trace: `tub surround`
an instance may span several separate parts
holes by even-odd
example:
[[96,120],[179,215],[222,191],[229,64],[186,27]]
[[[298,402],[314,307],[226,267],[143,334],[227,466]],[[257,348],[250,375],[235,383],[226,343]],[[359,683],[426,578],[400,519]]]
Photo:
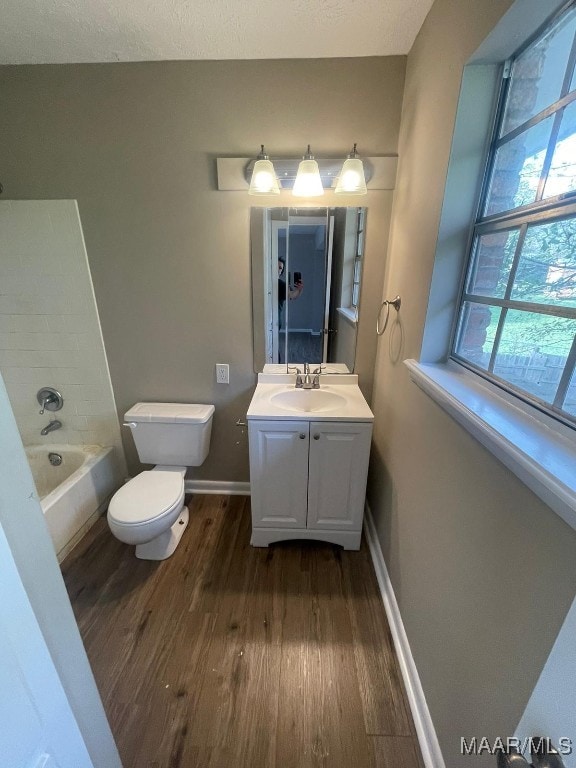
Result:
[[[2,288],[0,299],[0,368],[24,445],[49,444],[114,446],[119,462],[124,462],[118,421],[77,204],[74,200],[1,200],[0,205],[0,281]],[[41,416],[36,394],[42,387],[55,387],[64,396],[64,407],[55,414],[47,411]],[[41,430],[56,417],[63,423],[57,434],[41,437]]]
[[[74,200],[3,201],[0,205],[0,279],[3,288],[0,297],[0,369],[23,442],[26,447],[44,513],[58,557],[62,559],[104,509],[107,501],[127,473],[115,405],[77,204]],[[63,395],[65,405],[56,413],[47,410],[41,415],[36,392],[45,387],[54,387]],[[56,416],[62,425],[57,431],[42,436],[42,431]],[[48,456],[51,451],[64,457],[61,467],[50,466]]]

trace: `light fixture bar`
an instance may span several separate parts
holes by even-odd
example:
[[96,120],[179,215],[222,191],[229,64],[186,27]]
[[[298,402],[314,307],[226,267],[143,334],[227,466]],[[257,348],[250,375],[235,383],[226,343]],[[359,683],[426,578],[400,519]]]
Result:
[[[274,157],[273,161],[275,172],[281,189],[292,189],[297,173],[301,158],[278,158]],[[327,190],[336,187],[337,181],[342,169],[343,162],[343,158],[316,158],[323,186]],[[244,171],[244,176],[247,182],[250,183],[256,159],[252,158],[246,165]],[[364,158],[363,160],[365,180],[368,183],[373,176],[372,164]]]

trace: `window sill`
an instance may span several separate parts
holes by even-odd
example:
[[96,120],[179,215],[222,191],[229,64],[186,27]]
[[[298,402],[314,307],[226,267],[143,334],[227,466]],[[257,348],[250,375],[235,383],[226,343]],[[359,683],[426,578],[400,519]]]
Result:
[[569,525],[576,530],[576,443],[573,430],[520,401],[512,402],[508,395],[455,363],[437,364],[421,364],[414,360],[405,360],[413,381],[506,466]]
[[347,307],[337,307],[337,312],[341,315],[350,323],[356,326],[358,321],[357,318],[357,313],[354,309]]

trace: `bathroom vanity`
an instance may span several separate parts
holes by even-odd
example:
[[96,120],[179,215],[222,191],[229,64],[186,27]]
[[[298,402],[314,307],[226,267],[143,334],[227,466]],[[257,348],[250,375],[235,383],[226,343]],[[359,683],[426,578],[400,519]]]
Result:
[[269,375],[259,374],[258,384],[247,413],[249,434],[252,519],[252,546],[265,546],[284,539],[315,539],[340,544],[346,549],[358,549],[360,545],[373,416],[358,386],[356,375],[323,375],[319,377],[320,389],[296,388],[296,375]]

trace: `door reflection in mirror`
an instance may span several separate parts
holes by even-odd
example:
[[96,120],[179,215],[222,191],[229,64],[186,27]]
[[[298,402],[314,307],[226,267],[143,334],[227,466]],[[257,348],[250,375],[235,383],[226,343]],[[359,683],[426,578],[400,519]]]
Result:
[[317,366],[323,363],[344,363],[351,372],[354,368],[356,329],[358,317],[366,212],[365,208],[253,208],[251,216],[254,352],[255,370],[261,370],[265,363],[290,364],[307,362]]

